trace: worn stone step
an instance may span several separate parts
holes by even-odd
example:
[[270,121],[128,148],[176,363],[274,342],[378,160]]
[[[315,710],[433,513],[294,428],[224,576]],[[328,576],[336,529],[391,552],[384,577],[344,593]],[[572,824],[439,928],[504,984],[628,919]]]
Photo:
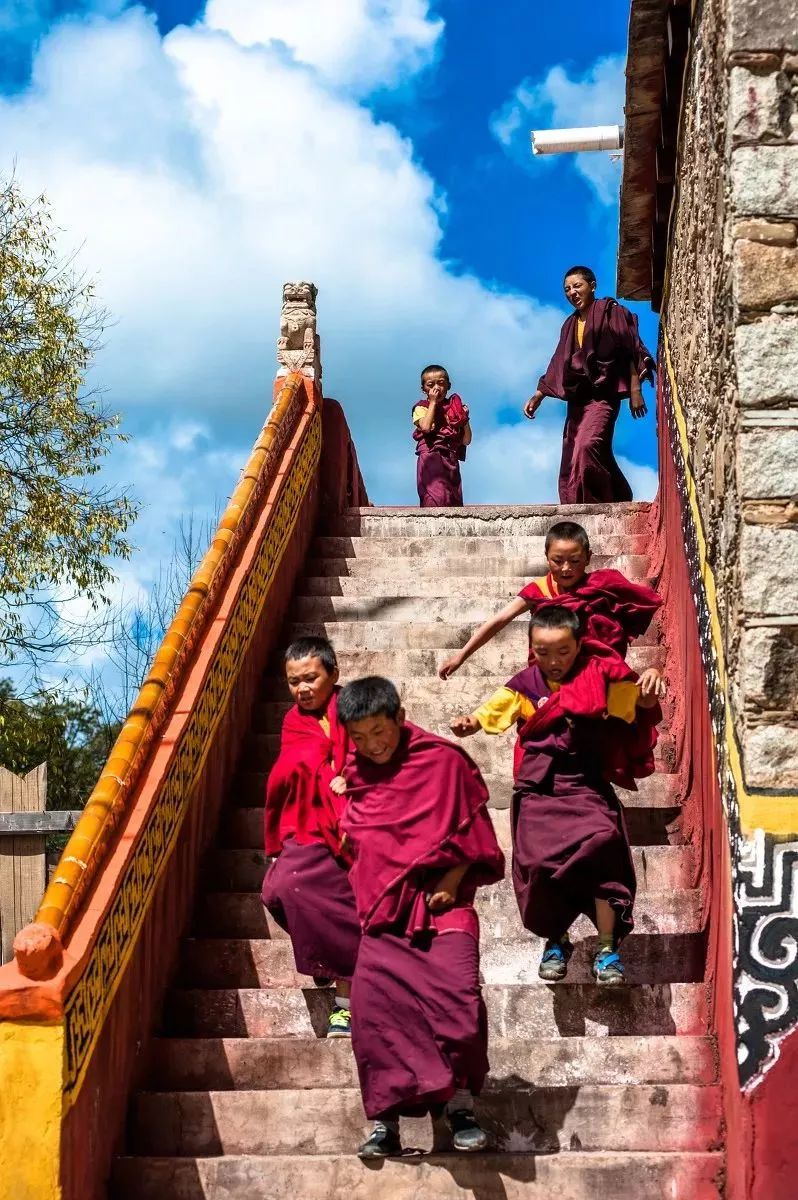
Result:
[[[430,554],[431,540],[429,536],[399,538],[395,537],[319,536],[311,543],[308,560],[345,559],[381,560],[386,558],[424,561]],[[521,559],[528,563],[541,565],[542,569],[533,571],[530,578],[545,574],[545,535],[509,534],[494,536],[489,532],[481,536],[462,537],[448,534],[445,546],[445,555],[465,559],[480,558]],[[649,533],[616,533],[602,535],[600,541],[592,545],[591,570],[598,569],[599,565],[612,565],[612,560],[623,555],[648,555],[652,547],[652,539]]]
[[[512,788],[513,750],[516,732],[510,731],[504,735],[490,735],[481,731],[461,741],[452,735],[449,726],[452,719],[463,712],[463,706],[455,700],[432,707],[419,704],[407,708],[407,718],[413,723],[463,746],[484,775],[506,780],[504,791],[509,795]],[[269,768],[279,750],[280,733],[276,731],[270,733],[251,733],[246,737],[244,765],[246,769]],[[659,770],[665,773],[672,772],[675,765],[675,747],[671,735],[666,731],[661,733],[654,752],[654,759]],[[466,713],[471,707],[465,705]],[[501,807],[510,802],[508,798]]]
[[646,502],[613,505],[471,506],[453,509],[422,510],[417,507],[386,507],[366,509],[352,509],[331,518],[323,532],[333,536],[393,538],[426,538],[434,536],[481,537],[544,536],[554,522],[570,519],[582,525],[596,550],[600,547],[602,537],[626,534],[646,535],[650,529],[650,504]]
[[[485,1088],[490,1092],[514,1086],[565,1087],[593,1085],[673,1084],[714,1085],[717,1076],[713,1040],[707,1036],[666,1037],[548,1038],[526,1043],[496,1038],[490,1045],[491,1071]],[[147,1088],[153,1091],[262,1090],[358,1087],[358,1078],[350,1041],[343,1039],[159,1039],[154,1042]]]
[[[703,1035],[707,1032],[707,996],[703,983],[640,984],[615,990],[596,985],[565,982],[551,986],[537,981],[524,985],[484,985],[491,1037],[519,1040],[541,1037]],[[168,993],[162,1033],[185,1037],[324,1037],[331,1001],[328,989],[300,989],[280,988],[232,989],[174,989]]]
[[[425,627],[432,623],[466,626],[466,636],[453,642],[455,646],[464,644],[474,627],[491,617],[514,598],[527,579],[500,581],[492,590],[481,584],[470,591],[456,587],[443,589],[444,595],[399,595],[396,588],[388,587],[382,595],[377,586],[369,588],[361,595],[295,595],[291,607],[292,618],[299,623],[331,626],[328,636],[344,645],[347,639],[336,626],[346,623],[368,624],[373,622],[390,623],[411,623]],[[361,630],[352,645],[374,645],[368,633]],[[435,646],[442,643],[419,640],[410,644]]]
[[[283,931],[267,915],[270,937],[248,939],[231,937],[189,938],[184,940],[176,982],[179,987],[198,988],[309,987],[312,981],[296,972],[291,945]],[[699,930],[675,933],[644,933],[631,935],[623,945],[623,958],[629,984],[696,982],[704,977],[705,939]],[[483,925],[481,941],[481,976],[484,983],[510,985],[536,982],[538,967],[544,944],[543,940],[517,928],[515,935],[505,939],[492,938],[489,927]],[[592,977],[590,968],[598,943],[590,923],[584,918],[574,929],[575,950],[569,966],[568,979],[570,983],[591,983]]]
[[[299,618],[292,608],[295,619],[286,626],[283,640],[285,645],[296,638],[307,636],[323,636],[333,641],[339,651],[347,650],[440,649],[451,651],[462,648],[485,617],[493,615],[503,605],[498,601],[489,606],[484,616],[473,618],[459,611],[452,619],[437,620],[427,612],[405,623],[379,612],[370,616],[361,614],[345,620],[335,615],[315,619]],[[527,631],[527,617],[521,616],[498,633],[492,641],[492,646],[505,644],[508,649],[516,648],[520,665],[526,661]],[[636,646],[656,644],[659,640],[659,623],[655,618],[646,633],[634,642]],[[477,655],[483,655],[487,648],[482,648]]]
[[[589,1085],[573,1088],[519,1086],[484,1097],[479,1104],[479,1115],[496,1134],[499,1147],[553,1152],[571,1149],[625,1151],[702,1151],[720,1139],[720,1105],[717,1087],[686,1084],[660,1085]],[[139,1093],[133,1104],[131,1139],[134,1152],[161,1155],[271,1154],[305,1154],[354,1153],[371,1128],[364,1115],[358,1088],[317,1089],[302,1090]],[[404,1120],[405,1143],[428,1151],[433,1143],[430,1120]]]
[[[641,789],[635,793],[617,790],[623,804],[630,841],[634,845],[680,844],[682,839],[678,828],[680,809],[674,802],[678,796],[675,776],[658,773],[641,782]],[[230,793],[230,805],[223,811],[219,834],[219,845],[224,848],[257,850],[263,847],[263,809],[267,771],[240,773]],[[505,777],[498,780],[487,776],[492,813],[505,810],[510,803],[511,785]]]
[[[426,555],[413,557],[399,556],[372,557],[308,558],[296,590],[309,595],[344,594],[370,594],[368,584],[380,584],[376,594],[390,594],[388,589],[401,587],[409,583],[424,588],[418,592],[402,592],[397,594],[424,595],[447,595],[480,588],[492,589],[503,580],[520,581],[515,589],[516,593],[532,579],[545,575],[548,569],[545,559],[519,555],[487,555],[477,552],[467,555],[440,552],[437,543],[430,542]],[[613,568],[635,582],[647,582],[649,561],[646,555],[633,555],[628,552],[613,556],[599,555],[592,560],[592,569]],[[326,590],[323,581],[352,585],[360,583],[367,585],[361,593],[354,586],[339,593]],[[434,591],[429,585],[438,586]]]
[[[489,695],[491,690],[504,684],[526,665],[525,655],[527,644],[525,623],[520,637],[510,645],[492,641],[467,660],[449,681],[438,679],[438,669],[451,655],[451,650],[442,649],[412,650],[401,648],[375,650],[349,647],[336,648],[342,682],[368,675],[381,675],[389,678],[401,689],[408,680],[415,681],[416,689],[441,687],[437,693],[443,696],[464,686],[473,688],[476,703]],[[635,671],[641,672],[649,667],[664,669],[666,662],[665,648],[657,645],[633,645],[629,651],[628,661]],[[289,701],[289,695],[284,673],[281,669],[265,678],[260,701]],[[253,715],[253,727],[260,727],[261,711],[257,706]]]
[[[657,892],[691,887],[694,873],[692,848],[687,845],[634,847],[633,856],[639,892]],[[213,891],[260,892],[266,865],[264,853],[247,849],[216,849],[207,858],[202,883]],[[494,818],[500,843],[509,859],[511,851],[509,812],[497,811]]]
[[[392,680],[408,703],[419,700],[451,703],[453,698],[466,705],[476,705],[526,666],[526,632],[520,646],[490,643],[466,661],[456,674],[446,681],[439,678],[438,669],[451,654],[445,650],[408,650],[403,648],[376,650],[345,648],[337,651],[342,682],[367,675],[384,675]],[[253,728],[263,728],[263,720],[268,710],[264,710],[263,704],[277,701],[289,706],[290,698],[284,673],[281,669],[265,677],[260,699],[253,712]],[[629,665],[638,673],[650,667],[665,668],[666,658],[665,647],[653,645],[631,646],[628,657]]]
[[622,1200],[720,1200],[724,1161],[721,1153],[614,1153],[608,1152],[538,1155],[509,1152],[499,1154],[469,1155],[438,1154],[426,1157],[385,1160],[375,1171],[352,1156],[260,1156],[188,1158],[121,1158],[114,1165],[113,1200],[302,1200],[553,1200],[597,1200],[602,1196]]

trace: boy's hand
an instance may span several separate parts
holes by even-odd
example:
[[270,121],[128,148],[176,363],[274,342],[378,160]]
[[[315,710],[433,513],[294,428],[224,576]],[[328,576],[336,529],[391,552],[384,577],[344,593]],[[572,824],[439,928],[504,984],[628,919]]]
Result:
[[630,396],[629,402],[631,414],[633,419],[639,419],[647,416],[647,407],[641,392],[638,391]]
[[458,737],[466,737],[476,733],[481,729],[479,721],[473,715],[463,715],[453,719],[450,725],[451,731]]
[[523,410],[525,415],[530,419],[534,419],[537,411],[541,404],[543,399],[542,394],[536,392],[525,404]]
[[456,889],[454,894],[447,889],[441,887],[434,893],[427,896],[427,905],[430,910],[434,912],[442,911],[453,906],[456,899]]
[[438,673],[440,678],[445,680],[449,678],[462,666],[463,660],[460,653],[456,653],[442,664]]
[[338,775],[332,779],[329,786],[331,791],[338,796],[345,794],[347,785],[344,776]]
[[659,670],[655,668],[648,668],[639,677],[638,684],[640,691],[640,700],[644,707],[651,707],[666,694],[666,684]]

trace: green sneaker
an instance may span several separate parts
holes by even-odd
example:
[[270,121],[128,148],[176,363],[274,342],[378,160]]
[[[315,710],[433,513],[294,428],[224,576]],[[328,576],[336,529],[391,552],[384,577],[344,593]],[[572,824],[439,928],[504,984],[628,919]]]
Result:
[[618,952],[614,950],[599,949],[594,957],[592,968],[593,974],[598,984],[604,986],[617,986],[625,984],[625,971]]
[[346,1038],[351,1037],[351,1014],[349,1010],[336,1006],[331,1012],[328,1019],[327,1038]]

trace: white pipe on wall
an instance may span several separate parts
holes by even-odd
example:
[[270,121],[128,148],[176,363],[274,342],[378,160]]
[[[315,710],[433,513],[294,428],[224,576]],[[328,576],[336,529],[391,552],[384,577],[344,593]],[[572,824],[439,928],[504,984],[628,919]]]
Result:
[[623,146],[623,129],[619,125],[575,128],[531,132],[532,151],[534,155],[570,152],[599,151],[619,151]]

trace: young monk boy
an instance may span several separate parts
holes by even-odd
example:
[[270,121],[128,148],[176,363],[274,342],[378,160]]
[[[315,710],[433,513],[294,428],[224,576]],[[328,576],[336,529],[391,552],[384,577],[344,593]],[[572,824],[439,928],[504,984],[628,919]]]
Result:
[[261,898],[267,910],[291,938],[297,971],[321,981],[336,980],[336,1002],[328,1022],[328,1037],[347,1037],[351,1032],[349,995],[360,938],[359,924],[348,876],[348,865],[342,857],[339,818],[345,804],[342,772],[348,748],[347,734],[337,715],[338,667],[333,647],[325,638],[302,638],[292,643],[285,652],[286,681],[294,703],[283,723],[279,756],[268,777],[265,810],[265,854],[277,857],[265,874]]
[[364,1160],[401,1154],[399,1119],[402,1115],[438,1114],[444,1106],[457,1151],[483,1150],[490,1140],[473,1115],[473,1097],[480,1092],[488,1068],[486,1015],[479,984],[479,925],[473,902],[477,887],[502,879],[505,865],[487,810],[488,792],[476,764],[457,746],[406,721],[398,693],[390,681],[373,676],[346,685],[339,698],[338,711],[355,748],[346,766],[348,804],[341,824],[354,856],[351,879],[363,932],[352,989],[353,1045],[367,1117],[375,1120],[374,1131],[358,1152]]
[[472,439],[468,409],[457,394],[448,395],[451,385],[447,371],[442,367],[434,364],[425,368],[420,378],[424,398],[415,404],[412,414],[417,460],[417,488],[421,507],[458,507],[463,505],[463,500],[460,462],[465,460],[467,447]]
[[654,772],[655,725],[661,717],[658,700],[665,690],[658,672],[652,671],[643,683],[612,650],[582,640],[579,616],[569,609],[548,607],[532,615],[530,633],[534,665],[517,675],[472,714],[454,719],[451,729],[462,738],[480,730],[501,734],[517,721],[520,725],[512,809],[513,881],[522,921],[531,932],[547,939],[538,973],[547,983],[564,979],[572,950],[568,929],[581,912],[597,925],[599,944],[592,971],[599,985],[622,985],[625,973],[617,945],[631,931],[635,876],[622,810],[611,783],[634,789],[634,779]]
[[[453,675],[474,652],[483,646],[523,611],[537,612],[548,607],[566,607],[579,614],[587,636],[612,648],[625,658],[630,640],[645,633],[662,600],[650,587],[630,582],[620,571],[609,569],[588,572],[591,550],[588,535],[582,526],[570,521],[563,521],[551,526],[544,544],[549,574],[528,583],[518,597],[478,629],[462,649],[444,663],[438,672],[443,680]],[[641,679],[648,679],[647,671]]]

